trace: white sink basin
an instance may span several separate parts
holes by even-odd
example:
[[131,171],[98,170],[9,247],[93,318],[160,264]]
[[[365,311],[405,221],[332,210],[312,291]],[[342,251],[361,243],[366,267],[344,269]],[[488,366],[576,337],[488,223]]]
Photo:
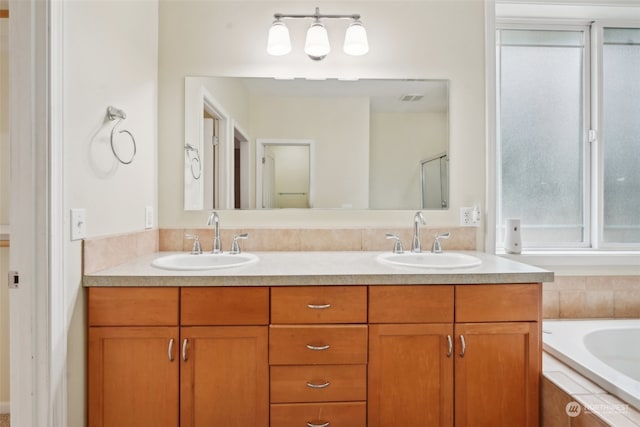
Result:
[[170,270],[203,270],[220,269],[243,266],[258,262],[259,258],[255,255],[250,253],[231,254],[227,253],[216,254],[208,253],[197,255],[186,253],[177,254],[167,255],[156,259],[151,262],[151,265],[158,268]]
[[457,268],[465,268],[477,266],[482,263],[481,259],[471,255],[452,252],[435,253],[429,252],[414,253],[410,252],[406,252],[401,254],[389,253],[384,253],[377,256],[377,260],[382,263],[399,266],[426,268],[446,269]]

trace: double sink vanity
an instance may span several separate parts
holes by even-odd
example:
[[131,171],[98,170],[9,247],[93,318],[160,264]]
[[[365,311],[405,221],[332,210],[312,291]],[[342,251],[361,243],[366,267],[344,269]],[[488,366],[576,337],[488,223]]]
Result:
[[90,427],[131,426],[353,427],[394,426],[539,426],[539,381],[541,369],[541,304],[542,282],[554,280],[551,272],[480,252],[404,253],[358,251],[320,252],[264,252],[228,254],[153,253],[123,264],[83,276],[88,295],[88,414]]

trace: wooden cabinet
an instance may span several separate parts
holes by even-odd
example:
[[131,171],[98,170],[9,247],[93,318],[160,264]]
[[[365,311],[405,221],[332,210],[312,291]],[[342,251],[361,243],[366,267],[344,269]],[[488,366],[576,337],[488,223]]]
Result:
[[270,427],[316,426],[349,427],[367,427],[366,401],[367,325],[367,288],[363,286],[336,286],[332,287],[308,287],[272,288],[271,300],[272,322],[270,328],[269,347],[271,400]]
[[[369,427],[398,425],[427,426],[510,426],[535,427],[539,421],[539,377],[541,369],[540,326],[540,284],[519,285],[458,285],[454,287],[421,287],[411,286],[389,287],[370,287],[370,323],[381,323],[370,325],[368,403]],[[418,307],[429,307],[424,313]]]
[[243,427],[247,426],[264,427],[269,426],[268,381],[268,344],[269,288],[230,288],[218,287],[214,288],[182,288],[181,293],[181,363],[180,384],[181,427],[203,427],[216,426]]
[[179,366],[177,349],[179,336],[178,319],[178,289],[146,288],[122,288],[118,289],[90,288],[89,292],[88,373],[88,409],[89,427],[121,427],[148,426],[177,427],[179,418],[178,392],[179,376]]
[[539,422],[539,379],[541,368],[541,284],[533,284],[256,287],[89,288],[88,295],[88,427],[237,427],[342,426],[346,427],[445,426],[537,427]]
[[259,427],[269,425],[268,378],[268,344],[269,288],[177,288],[89,288],[88,413],[90,427],[199,427],[219,425],[244,427],[249,425]]

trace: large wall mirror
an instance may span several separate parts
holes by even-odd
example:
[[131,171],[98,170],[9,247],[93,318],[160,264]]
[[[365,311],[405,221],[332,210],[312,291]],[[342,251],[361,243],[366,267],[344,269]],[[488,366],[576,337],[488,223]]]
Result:
[[449,189],[449,93],[447,80],[396,79],[322,80],[222,77],[185,77],[185,131],[184,152],[185,210],[308,208],[341,209],[447,209]]

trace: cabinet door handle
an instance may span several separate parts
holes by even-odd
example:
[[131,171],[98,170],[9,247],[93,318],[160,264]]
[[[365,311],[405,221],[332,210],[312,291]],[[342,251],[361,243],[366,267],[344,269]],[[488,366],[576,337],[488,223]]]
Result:
[[465,356],[466,348],[466,344],[465,339],[463,335],[460,335],[461,347],[460,357],[464,357]]
[[325,382],[320,384],[316,383],[308,382],[306,383],[307,387],[315,389],[322,389],[328,387],[330,384],[330,382],[326,381]]
[[310,350],[317,351],[321,351],[328,350],[330,347],[330,345],[315,346],[310,344],[307,344],[306,347]]
[[331,424],[328,422],[318,421],[316,422],[308,422],[306,423],[307,427],[327,427]]
[[452,356],[453,348],[453,341],[451,335],[447,335],[448,347],[447,356],[448,358]]
[[331,307],[331,304],[307,304],[307,307],[311,309],[327,309]]
[[183,341],[182,348],[182,359],[185,363],[188,360],[187,353],[188,339],[185,338]]
[[174,361],[173,350],[174,340],[172,337],[169,341],[168,348],[168,358],[170,362],[172,362]]

